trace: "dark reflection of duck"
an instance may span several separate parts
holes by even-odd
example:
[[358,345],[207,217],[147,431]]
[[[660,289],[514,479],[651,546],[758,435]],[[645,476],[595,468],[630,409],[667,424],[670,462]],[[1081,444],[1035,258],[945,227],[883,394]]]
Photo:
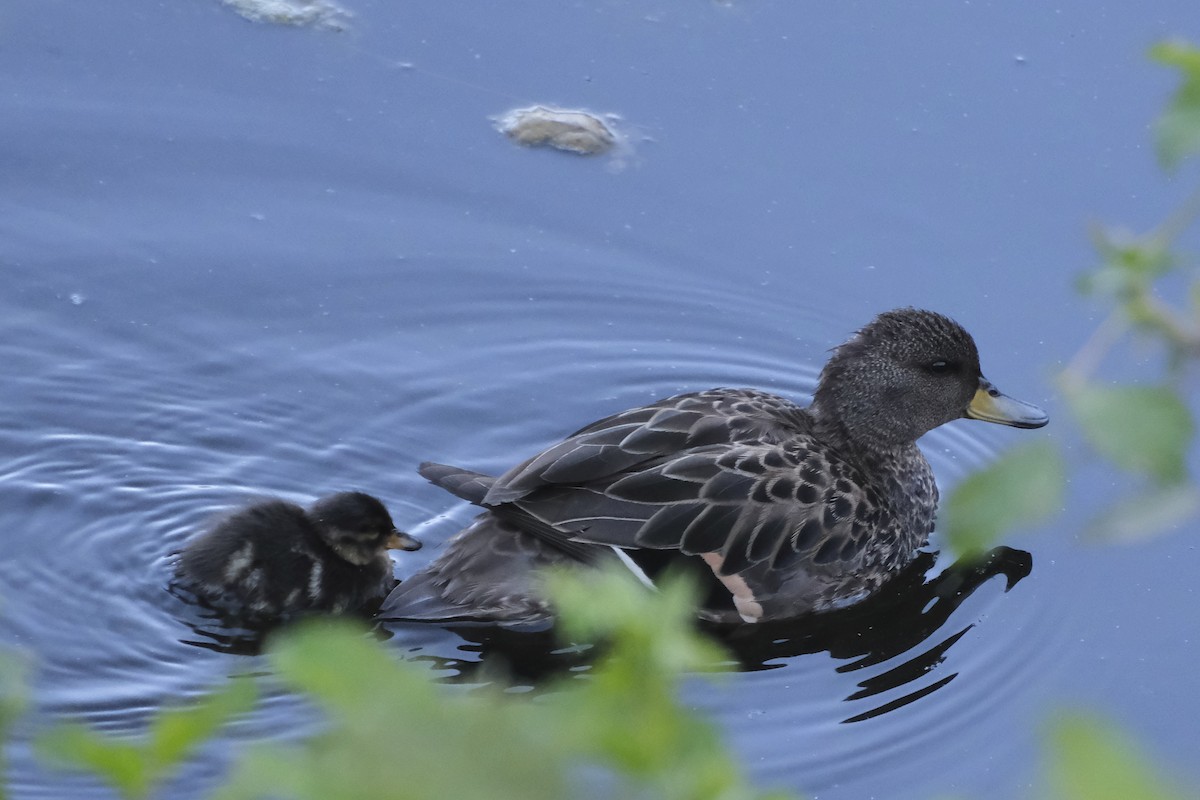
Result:
[[[1028,552],[1001,546],[981,555],[962,558],[931,580],[925,579],[937,555],[925,550],[877,593],[858,604],[826,614],[753,626],[726,626],[712,631],[747,670],[773,669],[784,665],[779,660],[809,653],[826,652],[843,663],[836,670],[847,673],[870,668],[911,652],[912,656],[880,673],[870,675],[858,683],[860,690],[846,699],[853,702],[911,685],[926,677],[975,623],[957,625],[948,633],[941,632],[955,610],[977,589],[994,576],[1004,575],[1006,593],[1032,571],[1032,556]],[[956,677],[956,673],[941,675],[881,705],[848,718],[844,722],[859,722],[900,708],[945,686]]]
[[177,565],[178,578],[201,597],[242,617],[275,618],[306,612],[338,613],[357,610],[369,601],[382,597],[394,584],[388,548],[416,550],[420,542],[397,530],[382,502],[363,492],[342,492],[321,499],[308,510],[280,500],[265,501],[232,514],[186,546]]
[[670,562],[684,561],[705,577],[711,589],[703,616],[716,620],[766,621],[844,607],[867,596],[911,561],[931,530],[938,496],[931,469],[914,441],[938,425],[964,417],[1031,429],[1048,422],[1042,410],[1003,395],[982,376],[977,349],[969,333],[949,318],[929,311],[903,309],[883,313],[836,350],[822,372],[812,405],[803,409],[785,398],[749,389],[718,389],[682,395],[608,417],[586,427],[496,478],[438,464],[422,465],[424,477],[487,510],[453,540],[437,561],[393,592],[380,609],[384,618],[419,620],[521,620],[550,613],[531,576],[546,565],[618,559],[649,583]]
[[[752,625],[705,623],[704,630],[731,652],[743,672],[780,668],[797,656],[825,652],[838,661],[837,672],[864,672],[857,692],[845,699],[854,702],[886,693],[890,700],[845,719],[849,723],[878,716],[930,695],[956,678],[956,673],[940,674],[935,668],[974,625],[974,620],[950,624],[955,611],[979,588],[996,576],[1004,576],[1006,592],[1031,573],[1033,557],[1028,552],[1000,546],[980,556],[963,558],[933,577],[928,577],[937,555],[925,550],[879,591],[856,605],[824,614]],[[519,685],[535,687],[550,676],[566,674],[592,663],[603,649],[582,645],[564,649],[555,629],[545,626],[508,627],[470,622],[448,626],[458,639],[456,655],[433,655],[451,646],[437,639],[424,643],[410,625],[390,629],[410,652],[419,641],[426,653],[413,660],[428,660],[439,672],[450,671],[454,682],[470,682],[503,673]],[[905,657],[881,672],[871,668]]]

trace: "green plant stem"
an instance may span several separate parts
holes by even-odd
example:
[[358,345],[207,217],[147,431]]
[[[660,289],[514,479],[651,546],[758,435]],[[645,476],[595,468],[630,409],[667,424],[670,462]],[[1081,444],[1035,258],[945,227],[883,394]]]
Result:
[[1129,329],[1128,320],[1122,309],[1118,308],[1112,310],[1087,339],[1061,373],[1061,381],[1064,388],[1081,388],[1095,371],[1103,359],[1115,344]]
[[1149,237],[1161,243],[1164,247],[1175,242],[1181,234],[1200,218],[1200,187],[1197,187],[1185,200],[1183,204],[1163,222],[1150,232]]

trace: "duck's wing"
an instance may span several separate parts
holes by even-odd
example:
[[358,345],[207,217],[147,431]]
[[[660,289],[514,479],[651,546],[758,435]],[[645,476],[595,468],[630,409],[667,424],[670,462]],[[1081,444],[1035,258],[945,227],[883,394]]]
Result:
[[579,541],[625,548],[676,549],[687,555],[702,555],[720,575],[733,575],[764,561],[770,569],[785,569],[801,559],[818,566],[857,560],[871,533],[878,533],[883,517],[883,497],[852,465],[817,447],[805,436],[783,444],[764,442],[698,447],[670,457],[644,462],[624,472],[576,485],[545,485],[512,504],[542,524],[542,530]]
[[587,484],[637,469],[641,465],[697,448],[751,441],[783,442],[810,429],[811,421],[805,410],[785,398],[749,389],[715,389],[671,397],[649,405],[616,414],[592,423],[498,477],[486,492],[482,504],[490,507],[512,502],[546,486]]

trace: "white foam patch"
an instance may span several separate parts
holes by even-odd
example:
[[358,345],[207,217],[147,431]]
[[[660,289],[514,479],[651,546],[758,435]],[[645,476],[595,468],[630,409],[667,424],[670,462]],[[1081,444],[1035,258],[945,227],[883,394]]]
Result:
[[581,155],[593,155],[606,152],[617,143],[617,135],[603,117],[581,109],[565,109],[546,106],[533,106],[511,110],[496,120],[496,127],[514,141],[525,146],[547,146]]
[[311,26],[331,30],[341,31],[349,28],[349,20],[353,15],[346,9],[331,0],[220,0],[224,5],[232,9],[243,17],[254,22],[295,26]]

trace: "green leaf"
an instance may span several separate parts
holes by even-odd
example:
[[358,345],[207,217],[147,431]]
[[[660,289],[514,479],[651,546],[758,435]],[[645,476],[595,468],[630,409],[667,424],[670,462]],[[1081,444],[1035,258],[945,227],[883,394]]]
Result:
[[1048,739],[1050,753],[1049,776],[1056,797],[1069,800],[1182,800],[1185,795],[1161,778],[1162,770],[1149,761],[1131,740],[1110,724],[1091,715],[1074,713],[1065,715],[1053,722]]
[[432,683],[426,667],[405,662],[361,628],[336,620],[308,621],[285,631],[271,643],[269,657],[280,681],[306,693],[329,717],[323,732],[295,746],[262,744],[245,751],[233,777],[213,800],[256,800],[264,796],[310,800],[389,800],[393,798],[487,797],[491,800],[555,800],[576,795],[581,776],[603,796],[655,797],[664,800],[748,800],[762,796],[748,785],[713,725],[679,704],[677,687],[684,669],[710,669],[728,657],[694,629],[696,589],[682,579],[664,581],[661,591],[652,592],[625,577],[598,571],[550,577],[549,581],[564,627],[576,636],[603,639],[599,661],[581,677],[576,673],[560,678],[546,693],[505,693],[485,684],[466,692]]
[[1179,70],[1183,81],[1168,107],[1155,123],[1157,151],[1161,162],[1168,170],[1176,167],[1183,159],[1200,151],[1200,49],[1180,40],[1160,43],[1151,48],[1150,55],[1152,59]]
[[1091,294],[1103,294],[1126,298],[1148,290],[1155,279],[1175,267],[1175,257],[1169,248],[1169,242],[1159,235],[1138,235],[1122,229],[1096,226],[1091,231],[1092,242],[1103,262],[1098,268],[1082,276],[1079,283],[1081,291]]
[[1058,451],[1050,442],[1042,441],[1013,448],[988,467],[969,476],[952,491],[942,510],[942,530],[952,550],[958,555],[975,555],[993,547],[1004,532],[1015,526],[1034,522],[1059,510],[1065,485],[1065,467]]
[[130,741],[108,736],[78,724],[61,725],[40,736],[37,745],[39,753],[50,761],[94,773],[125,797],[133,800],[146,797],[158,782],[189,755],[195,747],[212,736],[229,717],[248,709],[254,700],[254,686],[247,680],[235,680],[222,689],[203,697],[190,707],[163,709],[151,722],[148,737],[144,742]]
[[329,729],[298,747],[269,746],[254,749],[246,756],[231,786],[216,797],[228,799],[262,796],[257,791],[270,786],[270,797],[339,800],[438,797],[487,797],[499,800],[553,800],[570,795],[567,777],[570,764],[564,733],[540,723],[536,715],[546,713],[525,697],[506,695],[485,685],[464,696],[433,684],[425,670],[402,662],[357,626],[338,620],[323,620],[297,625],[271,643],[270,660],[283,682],[304,691],[329,716]]
[[659,581],[657,591],[650,591],[627,571],[599,571],[551,573],[548,577],[548,589],[559,612],[559,630],[567,638],[588,639],[614,637],[620,642],[613,655],[628,653],[662,671],[673,673],[686,670],[713,671],[729,660],[722,650],[695,630],[693,625],[699,600],[695,585],[683,575],[670,575]]
[[[729,664],[729,656],[695,629],[697,593],[694,583],[682,575],[669,576],[651,592],[623,571],[558,572],[550,576],[549,589],[560,618],[560,632],[569,637],[602,638],[601,656],[585,683],[564,684],[546,703],[557,716],[556,728],[569,729],[586,760],[606,765],[639,789],[616,794],[694,800],[755,796],[713,726],[679,705],[677,698],[679,676],[684,671],[711,671]],[[588,720],[584,726],[574,720]]]
[[603,572],[552,576],[549,581],[564,627],[575,636],[602,639],[601,656],[582,681],[576,674],[560,678],[550,691],[536,695],[503,693],[485,685],[465,694],[432,683],[424,670],[398,659],[358,628],[331,622],[296,626],[271,644],[271,660],[283,682],[304,690],[329,716],[328,730],[297,747],[263,746],[250,750],[218,800],[246,800],[263,796],[333,800],[442,797],[487,797],[491,800],[554,800],[570,796],[581,772],[597,775],[603,794],[686,800],[731,800],[756,797],[714,727],[678,703],[678,682],[684,669],[711,669],[729,658],[694,628],[696,595],[691,582],[666,579],[656,593],[627,578]]
[[134,800],[146,797],[155,779],[143,749],[136,744],[108,737],[82,725],[76,724],[61,725],[39,737],[36,744],[38,752],[49,761],[94,773],[111,786],[123,797]]
[[18,717],[25,711],[27,701],[24,683],[25,677],[24,665],[8,653],[0,654],[0,735]]
[[5,772],[5,761],[3,747],[9,726],[24,712],[27,704],[24,665],[7,653],[0,653],[0,800],[7,796],[3,779]]
[[255,745],[245,752],[235,767],[232,776],[212,794],[212,800],[261,800],[266,797],[304,797],[309,764],[305,753],[296,749],[285,751],[274,745]]
[[147,749],[149,758],[160,774],[175,766],[189,755],[195,747],[213,736],[232,716],[248,711],[252,706],[257,692],[250,679],[238,678],[219,690],[208,695],[189,707],[164,709],[157,714],[150,727]]
[[307,621],[287,631],[272,643],[271,659],[283,679],[310,694],[330,713],[348,717],[362,713],[369,713],[377,704],[380,694],[392,691],[420,691],[424,683],[405,680],[406,675],[393,670],[394,662],[371,639],[363,627],[349,620],[320,618]]
[[1194,434],[1194,424],[1190,411],[1174,391],[1166,387],[1126,386],[1107,388],[1086,384],[1069,384],[1064,387],[1070,407],[1090,445],[1104,457],[1123,469],[1145,473],[1162,483],[1180,483],[1186,478],[1185,456]]

